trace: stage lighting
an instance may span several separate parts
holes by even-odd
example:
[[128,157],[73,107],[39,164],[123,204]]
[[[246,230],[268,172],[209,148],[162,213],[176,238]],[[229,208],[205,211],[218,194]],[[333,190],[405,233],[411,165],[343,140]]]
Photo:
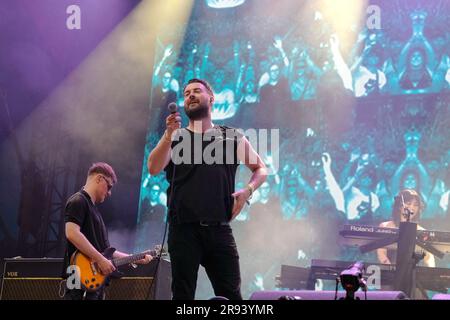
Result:
[[209,7],[219,9],[229,8],[236,7],[244,3],[246,1],[244,0],[206,0],[206,3]]
[[281,296],[277,299],[280,300],[302,300],[301,297],[297,296],[296,296],[284,295],[286,296]]
[[354,293],[361,287],[365,291],[367,291],[366,281],[363,278],[363,273],[365,268],[363,262],[359,261],[353,264],[347,269],[340,273],[340,281],[343,288],[346,292],[345,300],[354,300]]
[[210,300],[229,300],[228,298],[221,296],[215,296],[209,299]]

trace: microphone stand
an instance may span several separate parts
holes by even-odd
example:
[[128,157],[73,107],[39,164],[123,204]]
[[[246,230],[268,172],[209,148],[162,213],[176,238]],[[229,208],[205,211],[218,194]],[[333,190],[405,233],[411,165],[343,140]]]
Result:
[[[176,167],[173,163],[173,168],[171,180],[170,193],[167,203],[168,204],[165,224],[163,237],[161,243],[161,249],[157,257],[157,262],[151,283],[148,290],[147,296],[147,300],[150,300],[150,298],[155,281],[160,281],[159,276],[157,280],[157,277],[162,254],[164,250],[164,245],[167,233],[168,227],[170,210],[172,206],[173,191],[175,175]],[[170,103],[168,108],[171,113],[172,114],[176,112],[176,104]],[[171,141],[172,144],[172,138]]]

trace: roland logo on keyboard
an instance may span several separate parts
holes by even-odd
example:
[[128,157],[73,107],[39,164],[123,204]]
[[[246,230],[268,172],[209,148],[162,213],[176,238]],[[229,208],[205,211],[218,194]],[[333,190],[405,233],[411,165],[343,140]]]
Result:
[[366,232],[374,232],[374,227],[366,226],[364,226],[352,225],[350,229],[351,231]]
[[350,231],[359,232],[363,232],[380,234],[396,234],[398,233],[398,229],[394,228],[378,227],[371,226],[357,225],[351,225],[350,227]]

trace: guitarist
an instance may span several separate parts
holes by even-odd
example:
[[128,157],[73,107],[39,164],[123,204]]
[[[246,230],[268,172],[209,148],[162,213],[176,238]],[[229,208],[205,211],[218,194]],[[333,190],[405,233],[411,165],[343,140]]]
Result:
[[[70,263],[70,258],[77,249],[95,262],[103,275],[109,275],[116,269],[112,262],[102,255],[103,251],[110,246],[107,231],[102,217],[96,205],[103,202],[109,196],[111,196],[111,190],[113,186],[117,181],[116,175],[112,167],[106,163],[100,162],[93,164],[88,171],[87,179],[85,184],[82,189],[71,196],[66,203],[65,212],[65,232],[67,240],[67,246],[64,266],[66,270]],[[72,300],[104,300],[104,287],[93,292],[89,292],[81,289],[72,289],[66,288],[65,299]],[[112,258],[119,258],[128,256],[128,254],[119,251],[115,251]],[[138,264],[145,264],[150,262],[152,257],[146,254],[145,258],[136,262]]]

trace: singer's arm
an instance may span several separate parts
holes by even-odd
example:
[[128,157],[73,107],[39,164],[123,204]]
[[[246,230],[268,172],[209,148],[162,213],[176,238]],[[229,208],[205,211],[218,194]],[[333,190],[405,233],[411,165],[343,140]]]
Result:
[[[378,248],[376,252],[377,252],[377,257],[380,263],[385,264],[392,264],[392,263],[389,258],[387,253],[387,249],[385,248]],[[378,226],[386,228],[391,228],[393,227],[393,223],[390,221],[386,222],[383,222]]]
[[[427,251],[425,251],[424,262],[425,266],[434,268],[435,267],[436,267],[435,256]],[[419,225],[417,225],[417,230],[424,230],[426,229]]]
[[392,264],[388,257],[387,253],[387,249],[385,248],[378,248],[377,251],[377,257],[380,263],[385,264]]
[[255,190],[266,180],[267,176],[267,172],[266,167],[262,160],[245,137],[241,137],[237,150],[237,156],[238,160],[243,162],[252,172],[252,175],[248,184],[246,188],[239,190],[232,194],[235,200],[232,211],[232,220],[239,214],[246,202]]
[[435,258],[431,253],[427,252],[425,252],[424,263],[427,267],[431,267],[432,268],[436,267]]
[[150,175],[157,175],[166,167],[170,160],[171,141],[165,132],[160,140],[157,145],[151,152],[148,158],[147,165]]
[[147,165],[150,175],[156,175],[162,171],[166,167],[170,160],[171,152],[171,137],[173,132],[177,129],[181,127],[181,118],[179,112],[175,112],[166,117],[166,124],[167,128],[157,145],[151,152],[148,158]]
[[260,157],[253,148],[248,140],[244,136],[238,145],[238,149],[237,153],[238,159],[244,163],[252,172],[252,175],[250,179],[249,183],[255,190],[266,180],[267,176],[267,172],[266,167],[264,163]]

